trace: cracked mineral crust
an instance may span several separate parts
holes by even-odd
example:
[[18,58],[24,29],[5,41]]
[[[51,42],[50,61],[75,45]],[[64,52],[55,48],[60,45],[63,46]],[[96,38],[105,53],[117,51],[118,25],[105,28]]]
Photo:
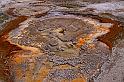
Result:
[[[28,68],[29,66],[29,75],[32,77],[27,77],[29,76],[24,74],[27,80],[34,81],[38,80],[45,82],[50,82],[48,81],[54,82],[58,81],[69,80],[73,81],[77,78],[81,78],[82,76],[84,82],[88,79],[86,78],[92,78],[93,76],[97,76],[100,72],[100,68],[103,63],[107,61],[110,54],[109,46],[99,41],[97,41],[97,37],[107,33],[108,31],[109,33],[109,28],[111,28],[112,24],[108,23],[101,23],[97,20],[89,18],[70,15],[67,15],[63,16],[58,16],[42,18],[33,18],[29,19],[22,23],[21,23],[19,27],[11,31],[7,39],[11,44],[17,45],[23,49],[24,51],[21,52],[22,54],[15,55],[14,61],[21,62],[25,62],[21,64],[25,64],[28,63],[26,68]],[[37,62],[36,58],[38,57],[42,60],[39,66],[36,69]],[[33,78],[36,77],[40,74],[42,74],[43,71],[44,72],[46,73],[42,75],[37,78]],[[25,71],[23,70],[27,70],[20,67],[18,70],[19,70]],[[65,68],[60,69],[62,68],[60,67],[64,65]],[[21,73],[20,78],[24,78]],[[20,81],[19,77],[17,76],[18,79],[15,80]],[[29,53],[26,54],[27,51],[31,52],[31,54]],[[45,57],[44,60],[40,58],[44,57]],[[34,70],[34,72],[32,75],[32,70]],[[18,68],[16,67],[14,64],[14,68]],[[18,74],[17,70],[16,72],[13,72]],[[100,29],[101,27],[102,25],[102,29]],[[17,57],[19,56],[20,58]]]
[[124,34],[123,11],[124,5],[123,7],[124,2],[119,0],[107,0],[103,1],[97,0],[11,0],[1,1],[0,6],[1,10],[0,17],[0,82],[124,82],[123,75],[124,75],[123,71],[124,65],[123,67],[124,41]]

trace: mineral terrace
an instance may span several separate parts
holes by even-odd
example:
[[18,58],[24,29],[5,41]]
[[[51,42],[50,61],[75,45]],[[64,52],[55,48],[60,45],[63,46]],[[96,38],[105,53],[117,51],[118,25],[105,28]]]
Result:
[[4,0],[0,0],[0,82],[124,82],[124,16],[124,1],[118,0],[102,0],[104,1],[96,0]]

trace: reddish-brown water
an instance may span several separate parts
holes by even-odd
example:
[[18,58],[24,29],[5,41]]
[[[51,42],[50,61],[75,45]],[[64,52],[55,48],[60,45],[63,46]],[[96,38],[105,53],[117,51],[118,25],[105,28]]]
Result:
[[21,48],[17,46],[12,44],[6,40],[7,36],[8,33],[12,30],[18,27],[20,23],[26,20],[28,18],[24,16],[22,16],[15,18],[16,19],[9,21],[11,22],[6,23],[5,28],[0,34],[0,56],[1,54],[0,63],[1,67],[0,68],[0,77],[5,78],[3,79],[7,82],[14,82],[12,81],[13,79],[10,75],[11,63],[10,65],[9,60],[11,60],[13,52],[16,51],[21,50]]
[[110,28],[110,32],[109,32],[106,34],[102,36],[98,37],[98,40],[106,44],[110,47],[111,50],[114,45],[113,44],[119,35],[119,34],[123,32],[123,28],[121,27],[119,22],[117,21],[106,18],[98,18],[97,19],[101,21],[99,22],[106,23],[111,23],[114,25]]

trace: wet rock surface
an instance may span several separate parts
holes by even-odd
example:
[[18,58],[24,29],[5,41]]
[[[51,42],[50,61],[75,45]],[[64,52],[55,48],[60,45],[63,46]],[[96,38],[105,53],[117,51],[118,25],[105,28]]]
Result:
[[49,3],[44,3],[44,1],[40,1],[39,2],[37,1],[38,2],[34,1],[29,2],[31,1],[25,1],[27,2],[13,3],[8,5],[4,8],[6,13],[10,14],[8,15],[17,16],[31,16],[38,17],[44,15],[49,11],[51,10],[54,5]]
[[0,30],[4,29],[2,27],[2,25],[10,18],[1,11],[0,12]]
[[[123,11],[124,6],[123,1],[116,0],[114,1],[107,0],[107,1],[94,0],[88,1],[90,0],[46,0],[42,1],[38,0],[39,1],[25,0],[14,0],[1,6],[3,14],[0,15],[0,17],[4,17],[2,19],[0,18],[2,24],[1,28],[4,28],[0,32],[0,82],[123,82],[123,73],[124,65],[123,61],[124,47],[123,38],[124,40]],[[8,16],[13,17],[4,24],[4,20],[8,20]]]

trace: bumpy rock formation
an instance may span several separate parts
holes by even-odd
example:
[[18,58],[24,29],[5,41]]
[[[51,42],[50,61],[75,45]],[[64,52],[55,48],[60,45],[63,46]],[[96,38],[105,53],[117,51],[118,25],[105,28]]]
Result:
[[[65,16],[61,16],[47,17],[43,19],[40,19],[32,18],[22,23],[20,27],[13,30],[9,33],[8,41],[12,44],[17,45],[26,51],[22,51],[16,54],[15,54],[13,62],[14,61],[17,63],[23,62],[24,65],[28,62],[29,66],[31,63],[31,68],[27,65],[26,69],[22,69],[20,66],[19,69],[15,70],[14,73],[17,73],[16,76],[16,81],[18,81],[23,80],[18,78],[25,78],[26,78],[26,81],[37,81],[38,79],[41,81],[47,82],[51,81],[54,82],[60,80],[60,81],[65,80],[71,80],[71,81],[79,77],[80,74],[80,78],[84,78],[84,82],[86,81],[86,78],[92,78],[93,76],[97,76],[100,72],[100,68],[103,63],[107,60],[110,55],[109,47],[105,44],[101,42],[97,41],[97,37],[109,32],[109,28],[113,25],[109,23],[101,23],[97,20],[96,20],[89,18],[82,17],[78,17],[71,15],[67,15]],[[18,70],[25,71],[28,67],[30,77],[29,77],[25,74],[23,74],[27,77],[23,77],[21,73],[19,77],[18,77]],[[44,72],[46,69],[45,75],[38,76],[40,78],[34,78],[38,74],[42,74],[43,70]],[[40,63],[35,59],[40,58]],[[13,65],[14,69],[19,67],[14,65]],[[40,67],[38,66],[37,68],[37,63],[41,65]],[[44,66],[42,68],[42,66],[43,61],[44,62]],[[34,70],[34,73],[31,71]],[[28,53],[26,52],[29,51]],[[45,77],[43,78],[40,77]]]
[[[93,2],[93,0],[88,3],[87,4],[87,0],[83,3],[84,0],[76,0],[78,1],[72,0],[56,0],[32,1],[28,0],[20,1],[16,0],[15,2],[9,4],[2,8],[3,12],[15,18],[4,24],[2,28],[4,28],[0,32],[0,72],[0,81],[11,82],[95,82],[104,82],[108,81],[103,79],[108,76],[103,74],[110,71],[109,76],[112,71],[111,70],[117,61],[120,56],[122,56],[123,51],[123,41],[120,41],[123,39],[124,31],[122,23],[117,17],[113,14],[114,10],[109,11],[104,13],[101,9],[101,12],[97,6],[99,4],[91,5],[87,5]],[[117,8],[123,8],[123,5],[119,6],[118,2]],[[108,3],[113,5],[108,7],[112,8],[114,4]],[[100,4],[100,8],[101,6],[104,4]],[[116,9],[115,7],[115,12],[117,12]],[[112,49],[115,47],[115,50]],[[120,82],[122,81],[117,80]]]
[[16,16],[32,16],[37,17],[45,15],[45,14],[53,8],[53,4],[48,3],[44,3],[44,1],[38,1],[40,2],[36,1],[38,2],[34,1],[30,2],[31,1],[27,1],[25,2],[17,3],[13,3],[9,4],[5,7],[4,8],[5,12],[9,14],[9,15]]

